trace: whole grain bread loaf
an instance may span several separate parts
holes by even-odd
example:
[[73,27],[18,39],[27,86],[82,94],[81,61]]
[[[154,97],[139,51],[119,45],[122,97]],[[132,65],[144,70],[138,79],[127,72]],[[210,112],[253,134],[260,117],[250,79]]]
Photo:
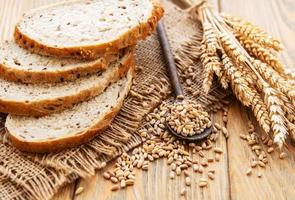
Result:
[[0,112],[10,113],[18,115],[40,116],[60,111],[64,109],[69,108],[78,103],[89,99],[103,92],[105,88],[107,88],[109,84],[116,81],[126,74],[130,66],[134,61],[134,56],[132,51],[126,54],[121,58],[111,63],[109,67],[104,71],[91,75],[80,78],[74,81],[66,81],[59,83],[27,84],[7,81],[3,79],[0,79]]
[[31,152],[49,152],[61,150],[65,148],[72,147],[87,142],[105,129],[111,122],[119,111],[128,92],[131,86],[134,71],[134,67],[131,67],[126,77],[121,78],[120,80],[112,84],[101,94],[89,100],[76,105],[69,109],[63,111],[59,113],[55,113],[50,115],[37,118],[35,117],[29,117],[12,115],[8,115],[5,125],[9,137],[12,144],[20,150]]
[[117,53],[106,55],[94,60],[87,60],[67,58],[62,58],[47,56],[38,55],[18,46],[17,44],[12,41],[6,41],[0,44],[0,77],[5,79],[11,81],[26,83],[50,83],[61,82],[65,81],[74,80],[81,77],[99,72],[106,69],[109,64],[125,54],[126,52],[131,51],[132,48],[123,49]]
[[155,29],[157,23],[163,15],[164,10],[156,0],[75,0],[48,6],[33,10],[25,14],[15,28],[14,36],[16,41],[19,45],[39,54],[54,55],[61,57],[95,58],[103,53],[116,52],[120,49],[137,43],[137,41],[146,37]]

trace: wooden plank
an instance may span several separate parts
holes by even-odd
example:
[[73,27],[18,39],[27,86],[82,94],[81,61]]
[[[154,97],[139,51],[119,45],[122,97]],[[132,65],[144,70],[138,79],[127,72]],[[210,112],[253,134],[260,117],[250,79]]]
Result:
[[[249,166],[252,154],[247,144],[239,138],[239,134],[246,134],[248,117],[245,112],[245,108],[240,106],[240,104],[236,103],[230,108],[228,128],[231,134],[231,138],[228,143],[228,153],[230,156],[229,163],[231,194],[231,199],[294,199],[295,192],[293,187],[295,183],[295,175],[294,171],[295,163],[295,151],[294,147],[290,146],[288,154],[289,158],[283,161],[278,158],[278,152],[268,156],[269,163],[264,171],[260,169],[263,175],[262,179],[257,177],[258,170],[254,170],[251,177],[247,177],[245,174]],[[242,17],[264,28],[266,31],[280,39],[286,47],[286,51],[284,52],[282,57],[284,62],[289,66],[294,66],[295,62],[293,54],[295,47],[290,41],[295,40],[295,9],[294,11],[295,2],[287,0],[286,1],[264,0],[257,1],[255,0],[242,1],[230,0],[223,0],[221,4],[221,11],[227,13]],[[259,127],[258,132],[262,133]]]
[[13,37],[14,26],[20,18],[24,12],[30,9],[45,5],[56,2],[58,2],[58,0],[24,0],[26,1],[18,0],[8,0],[10,1],[4,0],[0,0],[0,20],[1,18],[0,27],[0,38],[1,42],[3,40],[12,39]]
[[75,182],[71,184],[69,184],[60,189],[58,193],[51,199],[53,200],[72,200],[74,198],[75,188]]
[[[273,199],[277,200],[284,199],[293,199],[295,195],[294,187],[292,187],[295,183],[295,179],[294,166],[295,168],[294,155],[295,149],[291,146],[288,153],[291,156],[287,159],[282,161],[277,157],[279,156],[277,152],[268,156],[269,163],[265,169],[254,169],[251,176],[246,176],[246,172],[250,165],[250,161],[253,155],[253,154],[247,143],[239,138],[239,134],[247,134],[247,126],[248,118],[246,109],[236,102],[230,107],[229,114],[228,130],[229,130],[231,136],[228,142],[229,166],[231,193],[231,199]],[[257,178],[258,172],[262,173],[262,178]],[[261,129],[257,129],[257,133],[261,133]]]

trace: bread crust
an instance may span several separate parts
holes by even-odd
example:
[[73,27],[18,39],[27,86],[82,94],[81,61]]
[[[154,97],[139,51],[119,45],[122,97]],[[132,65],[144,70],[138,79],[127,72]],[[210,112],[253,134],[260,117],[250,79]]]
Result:
[[104,131],[111,123],[120,110],[123,105],[125,97],[127,96],[132,84],[132,78],[134,75],[134,64],[132,67],[131,65],[128,75],[132,77],[128,81],[127,90],[124,96],[120,97],[118,104],[109,111],[105,115],[102,120],[98,121],[86,130],[82,132],[59,138],[45,141],[40,141],[36,142],[26,141],[24,139],[14,135],[15,134],[11,133],[5,124],[7,134],[11,144],[17,148],[22,151],[40,153],[44,153],[60,151],[64,149],[74,147],[87,142],[91,140],[96,136]]
[[[69,108],[76,104],[87,100],[99,94],[103,91],[106,86],[104,85],[98,85],[93,89],[86,89],[81,92],[76,94],[72,96],[65,96],[62,98],[59,97],[51,99],[34,101],[30,102],[23,102],[7,100],[0,99],[0,112],[13,114],[17,115],[32,116],[42,116]],[[121,67],[120,65],[118,72],[113,74],[110,78],[111,82],[113,82],[117,80],[126,74],[130,67],[130,66],[134,61],[134,52],[132,51],[127,57],[124,62],[125,63],[120,63]]]
[[[77,78],[96,73],[105,70],[109,65],[112,62],[119,58],[120,53],[111,55],[113,54],[106,55],[92,62],[85,63],[71,69],[64,69],[53,71],[46,71],[40,70],[38,71],[22,69],[17,69],[10,66],[8,64],[0,63],[0,77],[6,80],[10,81],[26,83],[31,83],[35,84],[40,83],[56,83],[65,81],[69,81],[76,80]],[[127,49],[122,51],[121,53],[131,51],[131,48],[127,48]]]
[[56,47],[43,44],[40,42],[21,32],[18,23],[16,26],[14,32],[14,36],[15,40],[20,46],[38,54],[49,55],[63,57],[68,57],[90,59],[94,59],[103,54],[107,54],[120,51],[119,50],[128,46],[135,45],[139,40],[144,39],[154,31],[157,23],[161,18],[164,14],[164,9],[157,0],[151,0],[153,5],[153,9],[151,15],[146,22],[141,23],[137,26],[133,28],[121,35],[117,38],[110,42],[98,44],[84,46],[62,47]]

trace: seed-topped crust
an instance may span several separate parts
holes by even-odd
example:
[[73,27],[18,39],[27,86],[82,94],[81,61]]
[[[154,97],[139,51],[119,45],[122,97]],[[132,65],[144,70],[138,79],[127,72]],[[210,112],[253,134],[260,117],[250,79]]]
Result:
[[[155,28],[158,21],[160,20],[164,13],[164,10],[157,0],[151,0],[152,5],[152,9],[150,15],[146,21],[139,22],[137,25],[132,27],[128,30],[119,35],[117,38],[113,38],[103,42],[95,43],[84,45],[75,46],[75,45],[70,46],[66,46],[47,44],[41,41],[36,37],[24,33],[24,32],[20,26],[24,19],[23,19],[16,25],[14,33],[14,37],[16,42],[21,46],[28,49],[33,52],[40,54],[47,55],[52,55],[62,57],[70,57],[92,59],[99,57],[101,54],[117,52],[121,49],[131,45],[135,45],[139,40],[144,39],[153,32]],[[67,3],[60,4],[56,4],[34,10],[26,14],[32,14],[41,10],[45,10],[53,7],[62,5]]]
[[96,74],[81,78],[75,81],[52,84],[23,84],[5,81],[0,79],[0,85],[3,87],[0,91],[1,95],[0,100],[0,112],[1,112],[19,115],[34,116],[41,116],[56,112],[69,108],[78,103],[89,99],[99,94],[111,83],[116,81],[121,77],[125,75],[134,61],[134,56],[132,51],[119,60],[112,63],[114,67],[109,67],[106,71],[101,74]]
[[[74,147],[81,144],[86,143],[105,130],[109,125],[118,113],[123,104],[124,100],[128,93],[132,84],[132,79],[134,75],[134,63],[128,72],[127,77],[125,80],[126,81],[122,86],[119,96],[115,102],[115,105],[109,107],[104,111],[100,114],[99,112],[96,116],[91,116],[93,119],[93,123],[87,127],[80,131],[76,132],[72,132],[59,137],[48,138],[39,140],[33,139],[28,136],[28,138],[24,138],[19,135],[27,134],[19,131],[23,130],[16,127],[17,118],[18,120],[19,116],[8,115],[5,125],[9,138],[13,146],[23,151],[30,152],[36,152],[41,153],[48,152],[59,151],[66,148]],[[67,120],[60,122],[66,125],[70,125],[70,120],[65,119]],[[60,115],[63,115],[62,111],[61,113],[54,114],[54,118]],[[38,123],[38,119],[33,119],[37,122],[34,123]],[[87,104],[87,101],[80,104]],[[81,110],[82,113],[87,111]],[[95,107],[98,109],[100,105]],[[72,112],[71,110],[64,112]],[[90,107],[91,102],[88,102]],[[80,109],[78,104],[78,108],[74,109]],[[99,96],[94,98],[100,98]],[[79,116],[73,116],[74,118]],[[49,129],[49,134],[51,133]]]
[[99,72],[105,70],[110,64],[112,62],[118,59],[126,53],[131,52],[133,47],[129,47],[125,49],[120,50],[120,52],[103,56],[94,60],[85,60],[69,58],[60,58],[35,54],[20,47],[12,41],[4,41],[0,46],[0,77],[10,81],[26,83],[55,83],[59,82],[75,80],[81,77]]

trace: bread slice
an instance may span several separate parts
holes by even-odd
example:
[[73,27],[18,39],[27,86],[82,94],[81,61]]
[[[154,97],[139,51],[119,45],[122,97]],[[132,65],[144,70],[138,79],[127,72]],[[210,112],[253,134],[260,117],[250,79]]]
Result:
[[82,77],[74,81],[63,82],[59,83],[35,84],[23,84],[15,82],[9,82],[3,79],[0,79],[0,112],[9,113],[19,115],[39,116],[48,114],[62,110],[71,107],[75,104],[89,99],[101,93],[111,83],[116,81],[121,77],[126,74],[134,59],[133,52],[130,52],[122,57],[122,58],[110,64],[110,65],[105,71],[92,75]]
[[61,150],[65,148],[77,146],[88,141],[104,130],[111,122],[119,111],[128,92],[131,87],[134,67],[131,67],[127,75],[115,83],[111,84],[102,94],[82,103],[75,105],[72,109],[65,110],[60,113],[55,113],[51,115],[38,118],[12,115],[8,115],[5,124],[6,129],[12,145],[23,151],[32,152],[49,152]]
[[106,69],[110,62],[117,60],[121,56],[132,48],[123,49],[118,53],[103,56],[97,59],[93,60],[86,60],[67,58],[61,58],[45,56],[34,54],[29,51],[22,48],[12,41],[4,41],[0,46],[0,77],[10,81],[13,81],[25,83],[50,83],[67,81],[72,80],[91,74],[93,74]]
[[24,15],[15,28],[14,36],[17,43],[24,47],[29,49],[35,53],[49,55],[55,55],[61,57],[95,58],[99,55],[106,52],[116,52],[120,49],[137,43],[137,41],[146,37],[155,29],[157,23],[163,15],[164,10],[156,0],[76,0],[55,4],[30,11]]

